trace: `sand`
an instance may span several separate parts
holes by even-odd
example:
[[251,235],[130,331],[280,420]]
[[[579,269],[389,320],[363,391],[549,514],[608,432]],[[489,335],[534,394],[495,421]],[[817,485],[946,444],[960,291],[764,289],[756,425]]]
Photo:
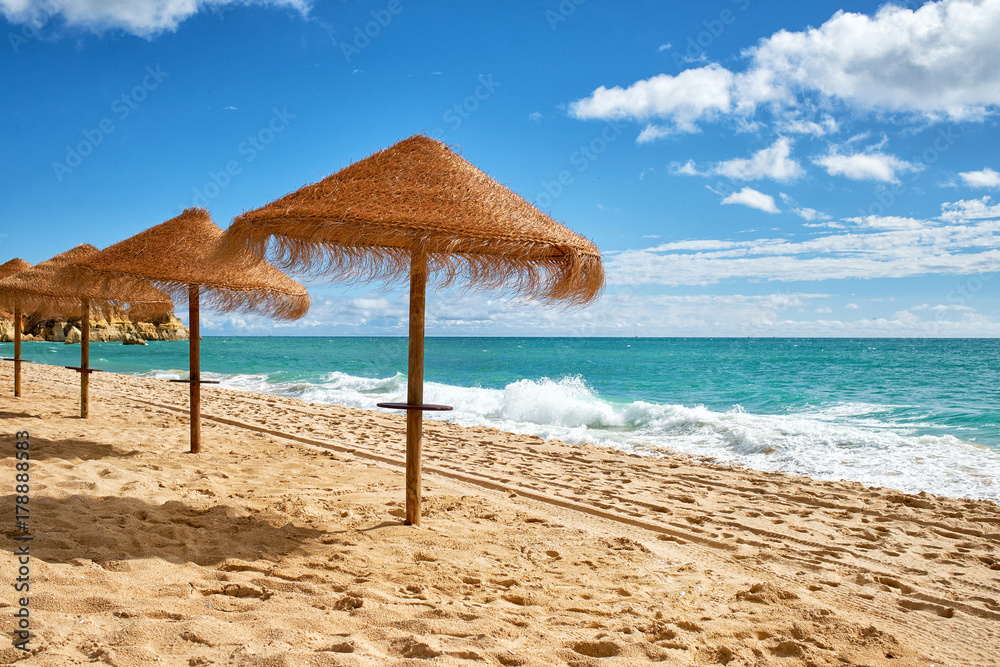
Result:
[[[186,386],[107,373],[92,376],[91,419],[78,418],[78,374],[61,368],[25,365],[23,398],[12,397],[12,364],[0,365],[3,465],[0,613],[0,663],[24,665],[588,665],[928,665],[1000,665],[1000,508],[994,504],[731,468],[683,457],[645,458],[496,431],[434,423],[425,425],[424,519],[422,527],[403,526],[403,417],[204,387],[203,454],[187,454]],[[30,432],[30,580],[31,637],[26,654],[12,645],[19,595],[12,587],[16,575],[14,443],[19,430]]]

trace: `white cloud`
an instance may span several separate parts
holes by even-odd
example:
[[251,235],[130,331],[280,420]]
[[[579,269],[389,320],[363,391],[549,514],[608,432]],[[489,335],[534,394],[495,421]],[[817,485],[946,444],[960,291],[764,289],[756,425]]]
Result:
[[810,120],[806,120],[799,118],[781,120],[777,125],[779,131],[790,134],[803,134],[808,135],[823,136],[837,132],[839,129],[839,124],[831,115],[825,115],[819,122]]
[[[894,278],[934,275],[968,275],[993,273],[1000,264],[1000,221],[956,218],[950,225],[924,221],[924,225],[897,223],[899,229],[836,231],[799,241],[780,238],[760,238],[744,241],[704,239],[665,243],[648,249],[608,253],[606,265],[609,284],[704,285],[739,279],[789,281],[808,281],[850,279]],[[872,221],[876,225],[890,225],[887,219]]]
[[792,212],[807,221],[822,220],[828,220],[830,216],[817,210],[812,208],[803,207],[801,208],[796,208],[792,209]]
[[853,223],[864,229],[891,230],[923,229],[933,225],[929,221],[906,217],[884,216],[868,215],[870,216],[846,218],[845,221]]
[[[842,223],[828,220],[828,221],[813,223],[805,222],[802,226],[806,228],[837,229],[843,229],[846,227]],[[798,208],[792,212],[801,215]],[[829,218],[829,216],[825,214],[819,214],[824,218]],[[805,209],[809,211],[813,209]]]
[[955,312],[974,312],[973,308],[969,306],[956,304],[939,304],[932,306],[926,303],[909,309],[915,311],[928,310],[936,312],[954,311]]
[[710,175],[710,173],[702,172],[698,171],[693,160],[689,159],[686,163],[682,164],[675,162],[671,164],[671,173],[679,175],[684,175],[699,176]]
[[725,205],[734,204],[738,204],[770,213],[779,213],[780,211],[777,207],[773,197],[748,187],[744,187],[739,192],[733,193],[724,198],[721,203]]
[[893,156],[878,152],[869,152],[849,154],[840,154],[835,147],[828,155],[812,159],[815,164],[824,167],[830,175],[840,175],[853,180],[872,180],[886,182],[898,182],[898,174],[917,171],[923,168],[921,164],[910,163]]
[[969,187],[996,188],[1000,188],[1000,173],[990,168],[986,168],[980,171],[962,172],[958,174],[965,182]]
[[719,113],[728,113],[732,107],[731,91],[734,75],[720,65],[713,65],[686,70],[675,76],[664,74],[636,82],[627,88],[618,87],[608,88],[600,86],[589,97],[573,102],[570,106],[570,114],[579,119],[627,119],[643,121],[655,118],[669,120],[670,125],[656,129],[651,124],[644,132],[650,139],[668,135],[670,131],[689,132],[696,131],[695,122]]
[[[697,168],[692,159],[683,164],[675,162],[671,164],[672,173],[680,175],[703,176],[720,175],[735,180],[758,180],[766,178],[782,182],[796,180],[806,173],[798,162],[790,157],[792,140],[781,136],[771,146],[756,152],[749,158],[739,158],[718,162],[702,171]],[[640,135],[640,141],[645,140]]]
[[1000,204],[992,204],[991,196],[986,196],[980,199],[964,200],[956,202],[942,204],[942,211],[941,219],[947,221],[1000,218]]
[[845,305],[846,310],[847,309],[854,310],[859,310],[860,306],[858,304],[854,303],[849,303]]
[[310,10],[311,0],[41,0],[0,0],[0,12],[9,22],[39,26],[58,16],[69,27],[85,28],[99,32],[109,29],[120,29],[139,36],[148,37],[167,31],[175,30],[181,22],[202,10],[233,6],[258,5],[272,7],[288,7],[305,14]]
[[530,113],[528,117],[530,121],[535,122],[540,122],[544,116],[538,111]]
[[659,52],[661,52],[669,49],[673,47],[671,43],[664,43],[659,46],[658,51]]
[[711,172],[737,180],[758,180],[767,178],[782,182],[794,180],[801,177],[805,172],[799,163],[790,157],[792,142],[787,138],[781,137],[770,147],[760,150],[748,159],[734,159],[718,163]]
[[679,132],[669,127],[660,126],[652,124],[648,124],[640,133],[636,140],[639,144],[646,143],[673,135]]
[[862,108],[913,111],[963,118],[978,116],[987,107],[1000,104],[1000,69],[994,65],[1000,60],[1000,0],[945,0],[925,3],[916,10],[886,4],[874,16],[838,11],[824,25],[801,32],[780,31],[745,53],[752,59],[752,68],[766,73],[773,85],[817,92],[826,97],[844,100]]
[[743,72],[733,72],[713,62],[675,75],[662,74],[622,87],[598,87],[590,96],[571,103],[571,115],[577,118],[664,120],[664,126],[650,125],[643,133],[645,142],[675,132],[695,132],[699,122],[731,117],[743,122],[764,102],[777,110],[780,131],[821,135],[833,131],[837,121],[804,119],[794,112],[786,122],[787,111],[817,108],[814,102],[837,100],[859,110],[916,113],[927,119],[982,119],[1000,104],[1000,41],[1000,0],[943,0],[925,3],[916,10],[886,4],[874,16],[839,11],[819,27],[797,32],[781,30],[743,53],[749,64]]

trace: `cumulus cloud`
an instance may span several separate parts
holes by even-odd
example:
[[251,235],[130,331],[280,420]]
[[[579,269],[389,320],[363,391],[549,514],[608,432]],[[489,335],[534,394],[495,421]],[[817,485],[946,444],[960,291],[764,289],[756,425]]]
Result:
[[292,8],[306,15],[312,0],[72,0],[0,0],[0,12],[9,22],[39,27],[54,19],[60,20],[67,26],[87,29],[99,32],[110,29],[120,29],[139,36],[148,37],[167,31],[175,30],[181,22],[202,10],[254,5]]
[[941,219],[950,222],[961,220],[981,219],[1000,218],[1000,204],[992,204],[991,196],[986,196],[980,199],[964,200],[956,202],[943,204]]
[[860,153],[844,154],[839,153],[838,149],[834,148],[827,155],[812,159],[814,163],[825,168],[828,174],[836,176],[842,176],[854,180],[869,180],[885,182],[898,182],[898,174],[922,170],[923,166],[919,164],[907,162],[897,157],[880,152],[874,151]]
[[671,130],[679,132],[696,132],[696,121],[721,113],[728,113],[732,107],[732,90],[734,75],[723,67],[714,65],[686,70],[675,76],[663,74],[637,82],[626,88],[617,86],[612,88],[598,87],[589,97],[572,102],[569,114],[579,119],[628,119],[642,121],[656,118],[670,120],[670,126],[650,126],[646,128],[650,139],[668,135]]
[[748,187],[743,187],[740,191],[730,194],[720,202],[725,205],[734,204],[742,205],[770,213],[779,213],[780,211],[776,205],[774,198],[771,196]]
[[966,118],[981,114],[987,107],[1000,104],[1000,70],[994,66],[1000,58],[1000,40],[995,39],[1000,27],[1000,0],[945,0],[927,3],[914,10],[887,3],[874,16],[838,11],[824,25],[801,32],[780,31],[748,51],[754,69],[766,72],[773,85],[817,92],[828,98],[837,98],[867,109],[908,110]]
[[990,168],[986,168],[980,171],[961,172],[959,175],[966,184],[971,187],[992,188],[1000,188],[1000,173]]
[[781,182],[788,182],[801,177],[806,173],[799,163],[791,157],[792,140],[781,136],[774,144],[755,153],[749,158],[737,158],[715,163],[700,171],[692,159],[683,164],[675,162],[671,164],[671,172],[678,175],[703,176],[720,175],[735,180],[753,180],[770,179]]
[[792,209],[792,212],[808,222],[819,220],[828,220],[830,216],[815,209],[806,207]]
[[787,110],[812,109],[812,102],[834,100],[864,111],[910,112],[931,119],[980,119],[1000,105],[1000,39],[1000,0],[943,0],[928,2],[915,10],[888,4],[873,15],[839,11],[819,27],[799,32],[779,31],[743,53],[748,65],[742,72],[731,71],[714,62],[673,75],[662,74],[622,87],[598,87],[588,96],[571,104],[570,113],[577,118],[660,120],[665,124],[648,126],[642,135],[645,142],[677,132],[696,132],[699,122],[728,117],[742,117],[742,123],[763,104],[780,109],[779,119],[789,117],[781,131],[821,135],[834,130],[837,122],[789,116]]
[[699,171],[695,165],[694,161],[689,159],[688,161],[683,164],[677,162],[671,163],[671,173],[679,175],[688,175],[692,176],[705,175],[709,175],[708,173]]
[[718,163],[712,171],[717,174],[737,180],[758,180],[767,178],[783,182],[794,180],[801,177],[805,172],[799,163],[790,157],[792,142],[787,138],[781,137],[771,146],[761,150],[748,159],[734,159]]

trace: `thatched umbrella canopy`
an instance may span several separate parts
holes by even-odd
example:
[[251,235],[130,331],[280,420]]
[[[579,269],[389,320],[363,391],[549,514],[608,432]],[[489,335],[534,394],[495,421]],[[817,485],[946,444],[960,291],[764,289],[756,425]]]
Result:
[[[21,397],[21,361],[22,312],[20,304],[16,303],[13,308],[14,358],[4,358],[4,361],[14,361],[14,397]],[[0,281],[30,268],[31,264],[19,258],[14,258],[0,265]]]
[[422,410],[448,407],[423,404],[423,353],[425,289],[429,277],[440,286],[460,281],[469,287],[500,290],[545,301],[585,304],[597,298],[605,282],[600,252],[594,244],[566,228],[438,142],[418,134],[271,203],[236,218],[223,239],[223,253],[234,254],[248,249],[260,257],[269,254],[280,267],[328,274],[340,280],[378,279],[410,283],[410,342],[407,404],[392,404],[407,411],[407,523],[419,525]]
[[203,208],[189,208],[177,217],[143,231],[92,256],[72,262],[81,274],[97,278],[99,283],[123,274],[150,281],[181,302],[187,302],[189,309],[190,375],[188,380],[190,391],[191,453],[200,452],[200,385],[208,382],[200,379],[200,307],[202,294],[211,308],[222,311],[257,312],[281,319],[295,319],[303,316],[309,308],[307,289],[258,257],[241,257],[229,262],[219,261],[216,257],[219,240],[223,233]]
[[14,258],[0,265],[0,280],[7,278],[27,269],[31,268],[32,265],[24,260],[19,258]]
[[81,261],[98,253],[96,248],[88,244],[83,244],[0,281],[0,307],[33,311],[48,317],[81,317],[81,367],[72,367],[81,373],[81,418],[89,417],[89,374],[94,370],[89,368],[89,326],[92,315],[108,316],[116,310],[126,310],[130,317],[151,316],[171,312],[174,307],[169,297],[149,284],[114,277],[98,282],[79,279],[70,267],[71,262]]

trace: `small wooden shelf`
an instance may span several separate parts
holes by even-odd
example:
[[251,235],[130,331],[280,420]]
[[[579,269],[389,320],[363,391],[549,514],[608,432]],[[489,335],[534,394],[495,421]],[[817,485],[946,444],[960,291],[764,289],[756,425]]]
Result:
[[377,403],[378,407],[393,409],[425,411],[447,411],[454,410],[452,406],[432,404],[417,404],[395,403]]

